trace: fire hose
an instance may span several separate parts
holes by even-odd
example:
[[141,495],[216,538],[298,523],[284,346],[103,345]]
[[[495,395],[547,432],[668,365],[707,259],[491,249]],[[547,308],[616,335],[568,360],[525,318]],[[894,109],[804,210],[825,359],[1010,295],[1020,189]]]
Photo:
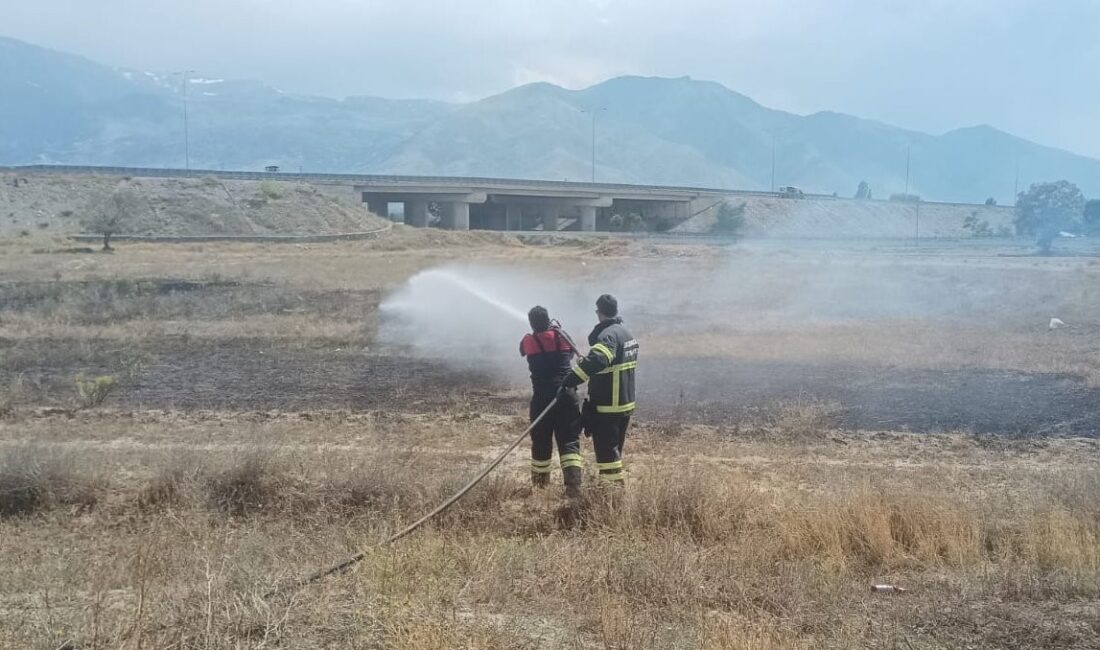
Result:
[[[529,436],[531,431],[548,415],[558,402],[559,398],[555,397],[516,439],[477,475],[450,497],[430,512],[398,532],[385,539],[376,548],[388,546],[410,534],[435,517],[449,508],[464,496],[498,466],[502,463],[505,458]],[[362,551],[332,566],[273,589],[264,595],[265,599],[281,594],[291,593],[331,575],[344,571],[366,558],[368,552]],[[572,339],[555,319],[551,325],[565,340],[578,358],[583,358]]]
[[579,350],[573,339],[570,336],[562,327],[559,321],[555,320],[550,320],[551,324],[551,328],[555,330],[570,346],[575,356],[579,359],[583,359],[584,355]]
[[[430,512],[398,532],[392,535],[379,544],[376,548],[388,546],[413,532],[433,518],[446,510],[459,500],[496,468],[517,447],[525,440],[536,425],[549,414],[559,400],[556,396],[519,436],[502,452],[476,476],[450,497]],[[362,551],[332,566],[273,589],[264,595],[265,599],[282,594],[291,593],[331,575],[346,570],[367,557],[367,551]]]

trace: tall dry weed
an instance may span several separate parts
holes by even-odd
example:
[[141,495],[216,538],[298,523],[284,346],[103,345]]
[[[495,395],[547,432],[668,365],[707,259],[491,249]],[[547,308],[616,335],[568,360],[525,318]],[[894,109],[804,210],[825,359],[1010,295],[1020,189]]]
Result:
[[100,501],[105,489],[105,483],[93,469],[83,464],[78,456],[63,453],[53,449],[31,445],[23,445],[7,451],[0,460],[0,517],[7,517],[31,515],[60,507],[67,507],[78,513],[89,510]]

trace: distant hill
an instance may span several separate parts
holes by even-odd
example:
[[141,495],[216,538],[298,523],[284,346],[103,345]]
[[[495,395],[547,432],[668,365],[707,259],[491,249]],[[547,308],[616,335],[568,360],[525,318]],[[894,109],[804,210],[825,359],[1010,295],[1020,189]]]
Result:
[[[621,77],[575,92],[545,83],[527,85],[462,106],[432,101],[370,98],[330,99],[287,94],[259,82],[191,78],[187,88],[192,166],[218,169],[257,169],[275,163],[287,170],[466,175],[582,180],[591,178],[592,123],[590,109],[596,108],[597,179],[605,181],[768,189],[771,185],[773,140],[775,149],[775,185],[796,185],[806,191],[851,196],[860,180],[868,180],[876,198],[904,190],[907,149],[910,156],[910,191],[935,200],[979,202],[990,196],[1010,204],[1018,165],[1021,190],[1033,181],[1065,178],[1078,184],[1089,196],[1100,196],[1100,161],[1032,143],[987,126],[963,128],[936,136],[829,111],[803,116],[770,109],[719,84],[689,79]],[[0,37],[0,164],[55,163],[180,167],[184,164],[182,78],[147,72],[112,69],[84,59]]]
[[[10,39],[0,37],[0,164],[55,163],[181,167],[185,164],[182,77],[108,68],[78,57],[47,50]],[[352,98],[337,100],[287,94],[258,82],[191,78],[187,89],[191,166],[218,169],[260,169],[269,164],[278,164],[289,170],[301,167],[313,171],[366,171],[391,156],[412,134],[454,107],[435,101]]]

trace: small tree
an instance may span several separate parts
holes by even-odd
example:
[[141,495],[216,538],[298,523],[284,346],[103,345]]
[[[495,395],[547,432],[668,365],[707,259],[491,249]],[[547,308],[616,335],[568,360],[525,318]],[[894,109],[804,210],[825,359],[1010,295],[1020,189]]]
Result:
[[997,201],[994,197],[990,197],[985,200],[985,205],[988,206],[995,206],[997,205]]
[[633,212],[626,214],[623,225],[623,230],[631,232],[643,232],[647,230],[645,221],[641,215]]
[[964,219],[963,225],[963,229],[968,230],[973,238],[986,238],[993,237],[995,234],[987,220],[983,220],[978,217],[978,213],[975,209],[969,216]]
[[1100,199],[1091,199],[1086,202],[1083,215],[1085,225],[1090,233],[1100,232]]
[[716,216],[716,220],[713,231],[717,233],[736,235],[742,230],[745,224],[745,216],[746,204],[743,202],[735,206],[727,201],[723,201],[718,207]]
[[1015,210],[1015,224],[1018,234],[1036,237],[1041,254],[1046,255],[1050,253],[1053,242],[1059,231],[1074,228],[1081,225],[1085,206],[1084,196],[1076,185],[1064,180],[1055,182],[1037,183],[1030,186],[1029,190],[1018,195]]
[[855,199],[868,200],[872,198],[872,193],[869,184],[865,180],[861,180],[858,185],[856,194],[854,196]]
[[138,215],[140,207],[140,200],[134,191],[126,189],[117,189],[104,199],[91,205],[83,222],[85,228],[103,235],[103,251],[112,250],[110,244],[111,237],[119,232],[123,232],[131,228]]

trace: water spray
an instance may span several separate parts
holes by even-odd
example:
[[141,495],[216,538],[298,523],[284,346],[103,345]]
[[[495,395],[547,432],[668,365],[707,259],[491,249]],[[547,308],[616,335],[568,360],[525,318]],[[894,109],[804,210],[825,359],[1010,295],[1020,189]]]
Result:
[[[418,274],[409,281],[410,289],[440,281],[446,285],[459,290],[504,314],[523,323],[527,322],[526,315],[520,310],[496,298],[450,270],[444,269],[433,269]],[[381,307],[385,310],[398,309],[408,306],[399,299],[395,301],[386,301]]]

